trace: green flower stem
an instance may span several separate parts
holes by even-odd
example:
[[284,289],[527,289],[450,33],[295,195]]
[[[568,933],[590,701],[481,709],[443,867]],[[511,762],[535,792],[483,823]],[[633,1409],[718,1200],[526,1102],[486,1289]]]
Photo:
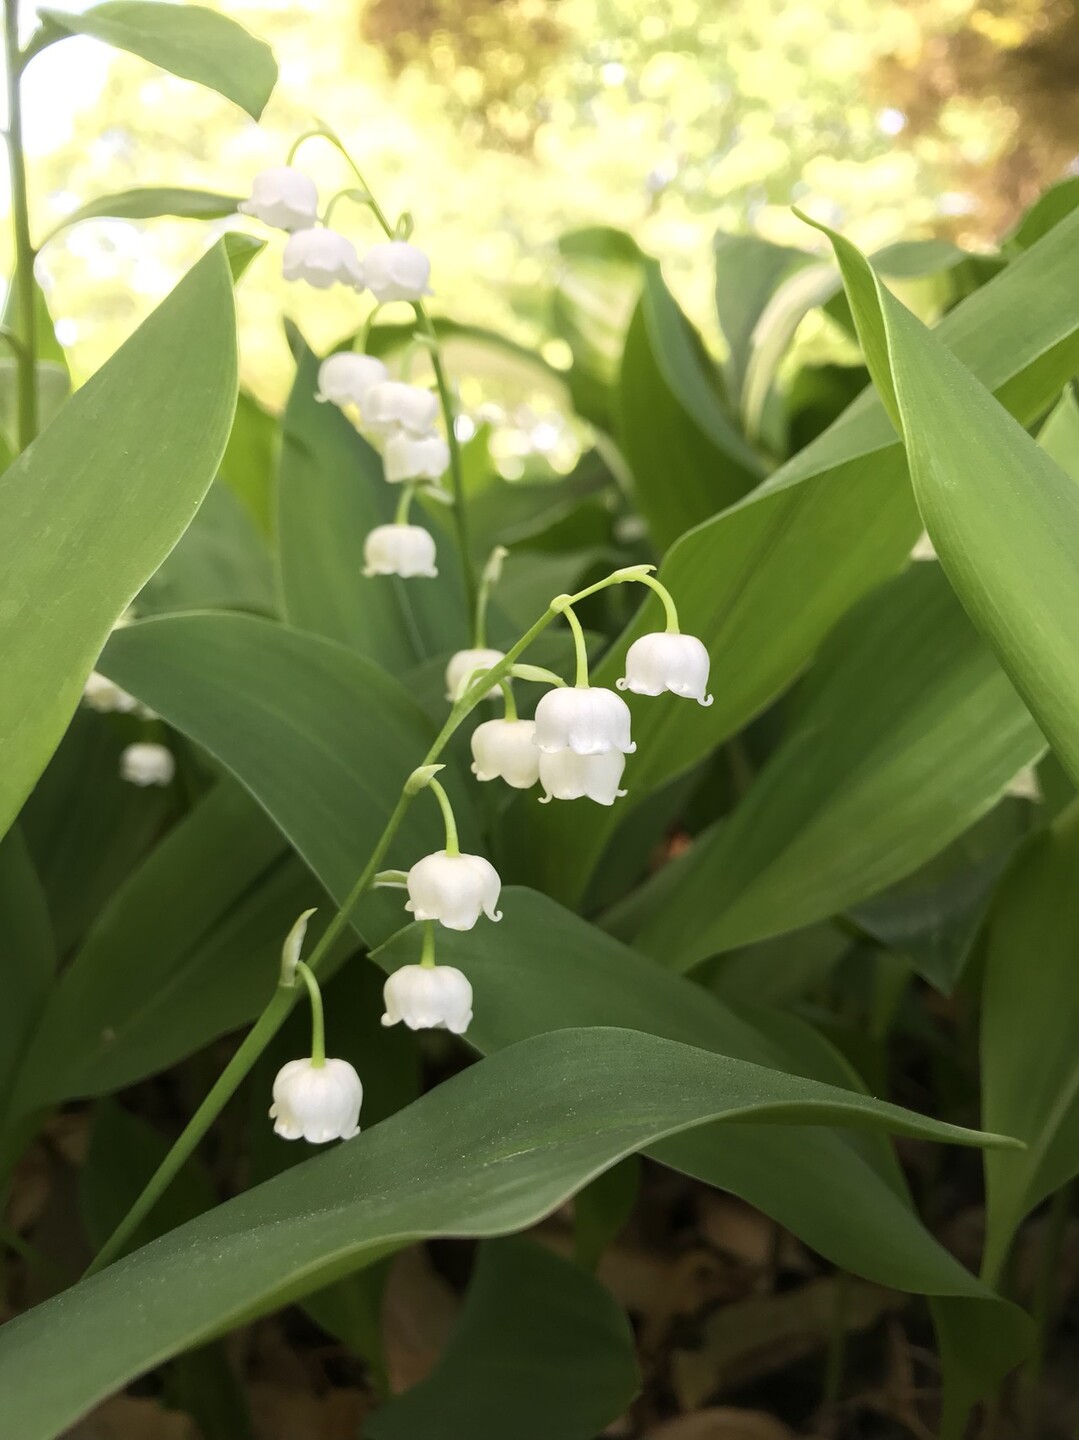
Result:
[[[86,1275],[96,1273],[117,1258],[228,1103],[290,1013],[300,993],[298,985],[279,986],[262,1013],[136,1201],[87,1269]],[[305,963],[312,974],[317,974],[320,965],[349,924],[355,908],[382,868],[382,863],[412,801],[414,792],[403,790],[364,869]],[[515,661],[561,613],[552,604],[494,667],[472,684],[454,706],[418,769],[436,762],[454,733],[491,687],[508,679]],[[569,598],[571,602],[609,586],[637,577],[622,570]]]
[[570,626],[573,636],[576,659],[575,687],[580,688],[589,688],[589,667],[584,632],[569,600],[565,597],[559,597],[562,613]]
[[504,702],[504,719],[515,723],[518,719],[518,713],[511,683],[507,680],[502,680],[500,684]]
[[501,575],[502,564],[508,553],[505,547],[497,546],[492,552],[481,574],[476,602],[473,636],[473,646],[479,650],[487,647],[487,632],[486,625],[488,605],[491,591]]
[[680,629],[677,609],[673,598],[665,586],[651,575],[645,574],[637,577],[639,582],[649,587],[659,596],[664,608],[666,623],[666,634],[680,634]]
[[298,961],[295,972],[303,982],[307,990],[311,1006],[312,1026],[311,1060],[313,1068],[323,1068],[326,1059],[324,1011],[321,993],[317,980],[308,965],[302,961]]
[[434,968],[436,963],[435,958],[435,945],[436,941],[435,930],[435,922],[429,921],[424,923],[422,948],[420,964],[426,968]]
[[412,485],[405,485],[402,489],[402,493],[395,512],[394,524],[403,525],[409,523],[409,514],[416,487]]
[[15,257],[15,283],[20,347],[15,350],[18,392],[17,403],[19,448],[24,450],[36,437],[38,419],[36,360],[37,347],[34,267],[35,255],[30,234],[27,183],[23,141],[21,81],[25,58],[19,47],[18,26],[18,0],[4,0],[4,32],[6,75],[8,94],[8,117],[6,133],[10,178],[12,223]]
[[432,791],[439,805],[443,818],[445,829],[445,849],[447,856],[457,857],[460,853],[458,834],[455,818],[449,797],[444,788],[434,777],[427,782],[427,787]]

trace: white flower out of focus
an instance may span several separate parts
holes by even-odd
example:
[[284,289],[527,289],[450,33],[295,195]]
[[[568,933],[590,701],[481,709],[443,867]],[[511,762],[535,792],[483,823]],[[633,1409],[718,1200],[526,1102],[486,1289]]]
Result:
[[455,1034],[464,1034],[472,1019],[473,991],[467,977],[455,967],[414,964],[402,967],[387,978],[383,992],[385,1010],[381,1022],[384,1027],[403,1022],[409,1030],[443,1028]]
[[[471,682],[479,673],[490,669],[504,658],[504,652],[487,648],[474,648],[460,651],[454,654],[448,663],[445,675],[446,687],[446,699],[456,701],[465,693]],[[495,698],[500,693],[496,684],[488,690],[483,698]]]
[[383,453],[385,479],[392,483],[418,479],[439,480],[449,466],[450,453],[446,441],[436,434],[415,438],[404,432],[398,432],[387,439]]
[[599,687],[580,686],[551,689],[542,696],[536,707],[534,743],[545,753],[567,749],[585,756],[617,751],[628,754],[637,749],[630,736],[631,717],[628,705],[613,691]]
[[666,692],[697,700],[703,706],[711,705],[714,697],[706,694],[710,665],[710,655],[704,644],[696,637],[679,633],[656,632],[644,635],[634,641],[627,652],[624,677],[616,681],[617,688],[642,695],[656,696]]
[[302,280],[319,289],[328,289],[336,283],[346,284],[362,291],[364,284],[363,272],[354,246],[346,237],[324,226],[299,230],[290,235],[283,253],[282,271],[285,281]]
[[300,1059],[289,1062],[278,1072],[273,1085],[273,1103],[269,1112],[276,1134],[287,1140],[304,1139],[311,1143],[322,1144],[337,1139],[349,1140],[359,1132],[358,1118],[363,1096],[362,1084],[353,1066],[344,1060],[330,1058],[316,1066],[312,1059]]
[[384,381],[387,375],[386,366],[376,357],[345,351],[330,355],[322,363],[319,370],[316,400],[342,406],[352,404],[362,407],[367,394],[373,386]]
[[434,425],[439,409],[438,397],[428,390],[398,381],[386,380],[368,390],[362,409],[365,426],[376,432],[390,435],[400,427],[416,436],[428,435]]
[[536,783],[540,774],[540,754],[533,741],[534,722],[530,720],[493,719],[479,725],[470,737],[473,757],[472,771],[479,781],[503,780],[513,788],[528,789]]
[[175,773],[175,758],[164,745],[150,742],[137,742],[126,747],[121,754],[119,771],[121,779],[144,788],[151,785],[166,786],[171,782]]
[[484,857],[466,854],[450,855],[444,850],[426,856],[414,864],[407,874],[406,883],[409,899],[404,907],[419,921],[437,921],[449,929],[466,930],[473,928],[482,913],[494,922],[502,918],[497,908],[501,885],[497,871]]
[[618,787],[625,767],[625,756],[620,750],[611,750],[604,753],[583,755],[568,749],[551,752],[539,752],[538,776],[545,793],[540,803],[546,803],[553,799],[568,800],[587,798],[607,807],[628,792]]
[[251,197],[239,203],[237,210],[241,213],[252,216],[273,227],[289,231],[305,229],[314,226],[317,218],[318,200],[317,188],[309,176],[294,167],[284,166],[271,168],[258,173],[253,179]]
[[378,302],[403,301],[416,301],[432,293],[428,285],[430,274],[430,260],[422,250],[408,242],[396,240],[378,244],[370,248],[365,254],[362,262],[366,284]]
[[139,701],[98,671],[92,671],[85,684],[82,697],[85,704],[99,713],[131,713],[137,709]]
[[404,578],[425,577],[436,577],[438,573],[435,563],[436,549],[434,537],[422,527],[408,524],[388,524],[374,528],[367,536],[364,543],[364,576],[396,575]]

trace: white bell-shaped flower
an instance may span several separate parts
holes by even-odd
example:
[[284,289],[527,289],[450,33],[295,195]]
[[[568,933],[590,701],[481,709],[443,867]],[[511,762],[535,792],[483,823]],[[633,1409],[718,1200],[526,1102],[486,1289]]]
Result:
[[437,576],[435,540],[433,536],[421,526],[394,523],[377,527],[368,534],[364,543],[364,576],[395,575],[405,578]]
[[85,684],[82,699],[92,709],[100,713],[133,713],[138,707],[139,701],[98,671],[92,671]]
[[369,430],[390,436],[400,428],[416,436],[428,435],[437,417],[439,405],[438,397],[431,391],[399,381],[387,380],[372,387],[367,393],[362,407],[364,423]]
[[347,1140],[359,1133],[358,1119],[363,1095],[362,1084],[354,1067],[344,1060],[328,1058],[319,1066],[310,1058],[290,1061],[278,1072],[273,1085],[273,1103],[269,1112],[276,1133],[286,1140],[306,1139],[309,1143],[322,1144],[337,1139]]
[[[474,648],[460,651],[454,654],[448,663],[445,675],[446,687],[446,698],[454,702],[462,696],[479,673],[491,668],[505,657],[503,652],[487,648]],[[495,698],[500,693],[496,684],[486,692],[484,698]]]
[[412,964],[398,969],[385,982],[383,993],[385,1009],[381,1022],[384,1027],[403,1022],[409,1030],[443,1028],[455,1034],[464,1034],[472,1018],[473,992],[467,977],[455,967]]
[[240,202],[237,208],[239,212],[252,216],[271,226],[288,231],[306,229],[315,225],[317,217],[318,195],[314,181],[302,171],[290,166],[281,166],[261,171],[253,178],[251,198]]
[[470,737],[473,757],[472,771],[479,781],[502,779],[513,788],[526,789],[534,785],[540,774],[540,753],[533,742],[534,722],[530,720],[493,719],[480,724]]
[[387,375],[386,366],[377,357],[346,351],[329,355],[322,363],[319,370],[316,400],[320,402],[328,401],[341,407],[352,404],[362,407],[367,394],[373,386],[385,380]]
[[346,237],[325,227],[314,227],[295,231],[286,242],[282,265],[284,278],[288,281],[302,280],[319,289],[327,289],[338,282],[361,290],[364,285],[364,277],[355,248]]
[[421,249],[405,241],[395,240],[374,245],[366,252],[362,261],[367,285],[376,299],[381,303],[393,301],[414,301],[432,293],[428,284],[430,273],[430,260]]
[[657,632],[640,636],[628,649],[625,665],[625,676],[616,681],[617,688],[642,695],[655,696],[667,692],[697,700],[703,706],[711,705],[714,697],[706,694],[710,665],[710,655],[704,644],[697,637],[676,633]]
[[539,780],[545,791],[540,803],[546,803],[552,799],[567,800],[587,798],[608,807],[627,792],[618,787],[625,765],[625,755],[619,750],[583,755],[566,749],[552,752],[539,752]]
[[166,786],[171,782],[175,773],[175,758],[164,745],[150,742],[138,742],[127,746],[120,755],[120,776],[124,780],[141,787],[153,785]]
[[409,900],[404,907],[418,920],[438,921],[449,929],[466,930],[473,928],[482,912],[494,921],[502,919],[497,907],[501,884],[500,878],[491,863],[481,856],[462,854],[451,856],[444,849],[424,857],[409,869],[406,880]]
[[567,749],[581,755],[596,755],[614,751],[632,753],[636,748],[630,737],[631,716],[628,705],[613,691],[597,686],[552,688],[541,697],[535,712],[535,743],[541,751],[552,752]]
[[405,481],[423,479],[435,481],[442,477],[449,465],[449,449],[446,441],[436,434],[414,437],[403,431],[398,431],[387,439],[383,452],[384,474],[387,481],[394,483]]

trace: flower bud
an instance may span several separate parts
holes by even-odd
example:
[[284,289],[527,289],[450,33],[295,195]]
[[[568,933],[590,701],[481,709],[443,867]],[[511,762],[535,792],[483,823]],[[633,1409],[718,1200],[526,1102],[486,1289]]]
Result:
[[379,303],[394,301],[414,301],[432,293],[428,285],[430,273],[430,261],[426,254],[416,246],[399,239],[374,245],[365,254],[362,261],[367,285]]
[[137,709],[139,702],[127,692],[99,672],[93,671],[85,683],[82,700],[92,709],[100,713],[131,713]]
[[[445,677],[448,700],[455,701],[461,697],[480,673],[490,669],[505,657],[502,651],[485,648],[461,650],[452,656],[447,666]],[[483,698],[496,698],[500,692],[496,684],[488,690]]]
[[324,226],[297,230],[286,243],[283,256],[283,275],[286,281],[303,280],[319,289],[328,289],[337,282],[362,290],[364,286],[364,277],[355,248],[346,237]]
[[390,435],[384,446],[383,457],[385,479],[393,483],[418,479],[439,480],[449,466],[449,451],[447,443],[436,434],[415,438],[403,431]]
[[618,787],[625,765],[625,757],[619,750],[611,750],[604,753],[584,755],[566,749],[548,753],[539,752],[539,780],[545,791],[540,803],[546,803],[552,799],[567,800],[587,798],[608,807],[628,792]]
[[332,354],[323,361],[319,370],[316,400],[323,402],[328,401],[342,407],[351,404],[362,406],[369,389],[386,379],[387,371],[383,362],[372,356],[345,351]]
[[434,920],[455,931],[472,929],[483,912],[493,921],[501,920],[501,913],[496,908],[502,883],[493,866],[484,857],[464,854],[450,856],[443,850],[422,858],[409,870],[406,881],[409,899],[404,908],[418,920]]
[[322,1144],[338,1138],[347,1140],[359,1133],[358,1119],[364,1089],[351,1063],[338,1059],[327,1059],[319,1066],[310,1059],[299,1059],[287,1063],[278,1073],[273,1085],[273,1104],[269,1112],[276,1133],[287,1141],[302,1138],[313,1144]]
[[146,742],[138,742],[127,746],[120,755],[120,775],[122,779],[141,787],[152,785],[165,786],[171,782],[175,773],[175,760],[171,752],[161,744]]
[[710,665],[709,651],[699,639],[691,635],[658,632],[644,635],[635,640],[627,652],[624,677],[616,681],[617,688],[642,695],[655,696],[667,691],[696,700],[703,706],[712,705],[713,697],[706,694]]
[[260,172],[253,179],[251,196],[236,207],[239,212],[252,216],[271,226],[288,231],[302,230],[314,226],[317,218],[318,197],[315,183],[304,172],[289,166],[271,168]]
[[391,1026],[402,1021],[410,1030],[443,1028],[455,1034],[464,1034],[472,1018],[473,990],[467,978],[460,970],[450,966],[428,966],[412,964],[400,968],[387,979],[383,992],[385,1011],[381,1022],[383,1026]]
[[435,542],[433,536],[422,527],[408,524],[387,524],[375,528],[367,536],[364,543],[364,576],[395,575],[405,578],[437,576]]
[[367,393],[363,406],[363,417],[366,426],[374,432],[392,435],[399,427],[418,437],[431,432],[438,413],[438,397],[430,391],[398,381],[387,380],[372,387]]
[[551,689],[540,698],[535,713],[535,743],[541,751],[550,752],[567,749],[581,755],[603,754],[613,750],[629,754],[637,748],[630,738],[631,715],[626,703],[612,691],[604,688],[583,686]]
[[471,736],[471,748],[474,759],[471,768],[479,781],[487,781],[500,778],[515,789],[528,789],[536,783],[540,772],[540,753],[533,742],[534,722],[530,720],[493,719],[479,725]]

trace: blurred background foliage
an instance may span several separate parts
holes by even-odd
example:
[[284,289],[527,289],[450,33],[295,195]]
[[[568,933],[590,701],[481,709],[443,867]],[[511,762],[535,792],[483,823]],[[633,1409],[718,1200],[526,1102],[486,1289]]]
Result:
[[[440,312],[500,330],[559,366],[567,357],[549,324],[551,287],[563,262],[556,241],[569,228],[599,224],[623,228],[662,262],[667,283],[711,343],[718,341],[711,295],[714,233],[753,231],[781,244],[821,248],[788,208],[793,201],[871,250],[903,236],[941,235],[973,250],[990,246],[1043,187],[1074,167],[1079,120],[1079,7],[1067,0],[667,0],[265,0],[216,0],[220,8],[274,45],[282,81],[260,127],[218,97],[87,40],[73,40],[37,60],[27,77],[33,197],[38,237],[93,195],[137,185],[173,183],[244,194],[253,171],[282,161],[290,142],[320,114],[345,138],[391,212],[410,209],[432,258]],[[78,379],[94,370],[191,263],[207,242],[204,225],[166,219],[144,223],[96,220],[64,232],[44,248],[39,271]],[[292,368],[280,314],[292,314],[316,346],[326,346],[361,324],[369,302],[346,294],[291,290],[280,280],[278,246],[272,243],[240,287],[243,380],[263,402],[281,403]],[[300,153],[327,195],[350,179],[335,152],[316,141]],[[346,205],[336,219],[359,243],[374,238],[369,216]],[[809,318],[809,344],[827,319]]]

